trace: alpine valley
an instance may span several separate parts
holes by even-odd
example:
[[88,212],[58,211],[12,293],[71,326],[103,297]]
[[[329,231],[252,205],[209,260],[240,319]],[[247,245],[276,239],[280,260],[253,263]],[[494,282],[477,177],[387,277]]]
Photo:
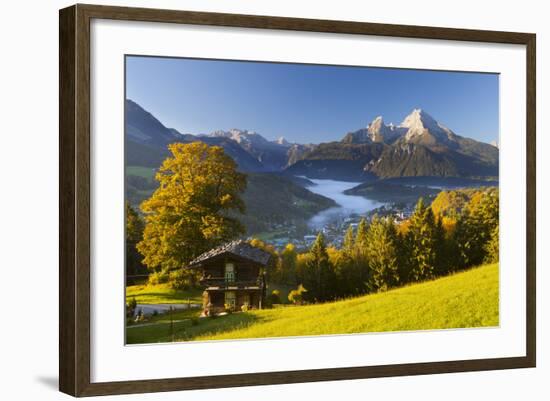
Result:
[[297,237],[307,232],[307,221],[324,210],[338,207],[339,201],[315,186],[324,180],[348,183],[344,192],[349,196],[369,198],[378,202],[408,202],[418,196],[432,196],[444,187],[495,185],[498,181],[499,151],[496,146],[458,135],[421,109],[415,109],[398,125],[386,124],[382,117],[378,117],[365,127],[342,135],[341,140],[325,143],[309,144],[289,143],[282,137],[274,141],[268,140],[257,132],[240,129],[220,130],[205,134],[181,133],[175,129],[164,126],[158,119],[131,100],[126,100],[125,116],[126,198],[132,205],[137,206],[157,188],[153,176],[156,169],[168,155],[167,145],[174,142],[190,143],[196,141],[221,147],[237,163],[239,170],[248,174],[248,186],[244,195],[247,211],[243,221],[249,233],[274,232],[279,227],[287,227],[291,224]]

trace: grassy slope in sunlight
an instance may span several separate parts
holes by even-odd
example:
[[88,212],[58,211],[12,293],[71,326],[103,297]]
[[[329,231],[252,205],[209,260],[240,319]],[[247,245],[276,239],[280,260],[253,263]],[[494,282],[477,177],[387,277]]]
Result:
[[[483,266],[431,281],[407,286],[383,293],[373,294],[346,300],[322,304],[294,307],[290,306],[235,314],[213,318],[200,319],[192,325],[190,320],[178,323],[175,328],[174,341],[197,340],[240,339],[251,338],[354,333],[499,326],[499,275],[498,264]],[[128,343],[158,342],[171,341],[167,325],[128,329]]]

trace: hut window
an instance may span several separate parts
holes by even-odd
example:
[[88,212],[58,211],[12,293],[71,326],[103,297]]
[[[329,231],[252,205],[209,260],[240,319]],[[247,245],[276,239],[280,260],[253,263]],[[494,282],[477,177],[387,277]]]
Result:
[[225,281],[229,283],[233,283],[235,280],[235,267],[233,263],[226,263],[225,266]]

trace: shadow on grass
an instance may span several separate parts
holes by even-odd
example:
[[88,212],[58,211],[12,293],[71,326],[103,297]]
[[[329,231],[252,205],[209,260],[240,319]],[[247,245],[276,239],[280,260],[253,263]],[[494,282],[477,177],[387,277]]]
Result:
[[258,316],[244,312],[240,312],[224,316],[211,317],[196,319],[190,319],[180,322],[174,323],[173,326],[168,323],[163,322],[158,324],[147,325],[143,327],[134,327],[126,330],[126,336],[127,344],[135,344],[154,343],[171,342],[192,341],[202,336],[210,336],[226,332],[245,328],[262,320]]

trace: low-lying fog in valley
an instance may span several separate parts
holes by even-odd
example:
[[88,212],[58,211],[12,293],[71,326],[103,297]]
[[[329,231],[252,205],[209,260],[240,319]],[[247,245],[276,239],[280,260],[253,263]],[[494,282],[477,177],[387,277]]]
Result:
[[306,186],[308,190],[334,200],[339,206],[330,208],[322,211],[311,218],[308,223],[309,227],[313,229],[321,229],[332,221],[345,218],[350,215],[355,214],[363,214],[376,208],[382,205],[382,203],[367,199],[361,196],[348,195],[343,192],[360,184],[356,182],[350,182],[322,179],[310,179],[315,185]]

